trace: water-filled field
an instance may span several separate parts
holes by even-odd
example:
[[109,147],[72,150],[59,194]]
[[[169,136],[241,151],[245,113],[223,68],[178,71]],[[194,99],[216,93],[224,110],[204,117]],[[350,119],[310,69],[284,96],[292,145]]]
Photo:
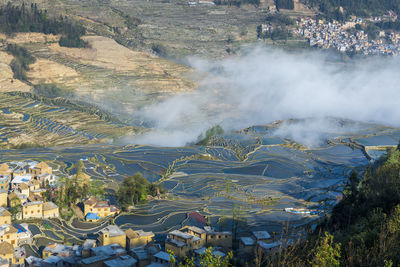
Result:
[[[151,201],[137,206],[133,212],[121,214],[115,219],[115,223],[125,229],[130,227],[154,232],[161,236],[170,230],[192,222],[188,221],[187,213],[197,211],[208,216],[210,223],[216,227],[229,228],[229,218],[234,214],[240,213],[240,217],[247,227],[242,229],[264,229],[278,233],[284,224],[289,223],[291,227],[301,226],[318,218],[328,212],[340,196],[346,177],[353,168],[361,171],[371,162],[362,143],[372,146],[388,146],[388,138],[396,140],[399,135],[399,130],[372,124],[358,126],[359,133],[353,131],[349,133],[328,133],[329,140],[308,147],[287,137],[273,136],[275,130],[265,127],[257,127],[253,130],[235,132],[220,136],[207,146],[196,146],[173,148],[136,145],[95,145],[1,151],[0,161],[46,160],[53,166],[59,176],[71,174],[70,166],[78,161],[82,160],[89,175],[106,183],[122,181],[125,176],[140,172],[151,182],[160,182],[168,192],[168,199]],[[62,236],[81,238],[88,234],[96,234],[102,226],[85,226],[82,230],[78,223],[74,229],[66,225],[53,228],[56,233],[46,230],[49,238],[56,239]],[[311,208],[320,211],[319,215],[310,216],[297,214],[291,214],[284,211],[287,207]]]

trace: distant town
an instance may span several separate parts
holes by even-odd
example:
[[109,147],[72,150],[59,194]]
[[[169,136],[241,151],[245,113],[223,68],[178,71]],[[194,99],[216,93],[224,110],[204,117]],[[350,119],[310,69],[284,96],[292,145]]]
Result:
[[[328,20],[323,18],[301,17],[296,17],[294,25],[287,27],[287,31],[294,37],[298,36],[307,40],[310,47],[315,47],[323,49],[334,49],[341,52],[350,54],[371,55],[387,55],[392,56],[399,55],[400,51],[400,33],[394,30],[384,30],[374,26],[370,33],[366,32],[368,25],[374,25],[378,23],[389,22],[397,22],[397,14],[389,10],[385,15],[377,17],[364,18],[352,16],[347,20],[342,22],[335,20]],[[282,25],[274,25],[270,23],[260,24],[261,35],[264,36],[268,35]],[[277,14],[275,8],[269,8],[268,11],[271,15]]]

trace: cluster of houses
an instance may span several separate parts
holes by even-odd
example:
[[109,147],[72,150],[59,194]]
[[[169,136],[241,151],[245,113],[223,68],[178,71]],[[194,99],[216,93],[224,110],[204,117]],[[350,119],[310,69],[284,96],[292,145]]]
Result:
[[[7,266],[40,266],[53,267],[66,266],[99,267],[128,266],[137,267],[147,266],[154,267],[171,266],[187,257],[193,257],[197,264],[210,246],[214,255],[224,259],[233,248],[233,239],[232,232],[226,231],[218,231],[207,225],[207,219],[198,212],[189,213],[186,222],[187,226],[170,231],[165,237],[165,241],[161,243],[155,241],[155,233],[129,229],[124,230],[113,224],[109,224],[97,232],[97,235],[85,240],[83,244],[71,245],[60,243],[51,243],[39,251],[42,257],[28,256],[23,245],[32,244],[33,236],[26,223],[12,223],[13,217],[20,220],[59,217],[59,211],[57,205],[51,202],[45,202],[43,198],[44,187],[40,185],[49,184],[55,185],[57,178],[53,176],[53,169],[44,162],[27,161],[16,163],[3,163],[0,167],[0,267]],[[243,259],[250,258],[256,253],[270,253],[280,244],[273,241],[268,232],[264,231],[252,232],[252,237],[242,237],[239,241],[240,245],[238,252]],[[99,200],[94,197],[90,197],[83,202],[84,217],[86,221],[95,222],[103,218],[116,215],[120,211],[118,207],[111,205],[109,201]],[[15,205],[19,205],[19,211],[15,214]]]
[[24,162],[13,162],[9,164],[5,163],[0,165],[0,266],[8,266],[12,264],[23,264],[26,254],[24,249],[20,245],[32,242],[32,235],[29,230],[27,224],[12,224],[12,214],[10,210],[17,211],[14,215],[16,219],[50,218],[59,216],[59,210],[57,205],[52,202],[45,202],[43,198],[43,194],[46,190],[40,186],[46,183],[53,184],[57,178],[52,173],[52,168],[48,166],[45,162],[26,161]]
[[[42,252],[42,258],[32,256],[25,258],[25,266],[55,266],[110,267],[118,266],[135,267],[165,267],[174,266],[173,264],[182,260],[187,256],[195,258],[195,262],[199,263],[201,256],[205,254],[206,248],[211,247],[213,255],[223,258],[227,256],[228,252],[232,250],[232,232],[216,232],[210,227],[206,226],[202,228],[195,226],[186,226],[180,229],[169,232],[165,240],[164,246],[154,241],[155,236],[153,232],[146,232],[139,230],[128,229],[124,231],[115,225],[109,225],[100,231],[97,240],[93,239],[88,239],[81,245],[69,245],[53,243],[44,248]],[[253,237],[245,238],[241,239],[240,251],[243,251],[243,257],[248,257],[254,254],[256,248],[262,253],[271,253],[272,250],[279,246],[279,243],[271,243],[271,237],[268,232],[264,231],[253,232]]]
[[378,38],[375,40],[368,38],[368,34],[361,30],[348,31],[350,29],[354,29],[357,25],[361,25],[365,26],[365,21],[361,18],[353,16],[350,20],[342,23],[334,20],[331,22],[326,22],[322,20],[318,20],[311,18],[300,18],[297,22],[298,27],[294,30],[294,34],[298,34],[309,40],[309,45],[325,49],[333,48],[343,52],[352,51],[366,55],[398,55],[400,52],[400,34],[396,32],[391,32],[379,31],[377,34]]

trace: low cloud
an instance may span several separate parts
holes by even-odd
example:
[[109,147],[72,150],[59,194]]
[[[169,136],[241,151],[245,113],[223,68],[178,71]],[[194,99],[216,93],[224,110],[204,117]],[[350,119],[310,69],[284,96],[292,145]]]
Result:
[[[398,58],[376,58],[359,60],[346,64],[329,61],[327,56],[318,52],[290,53],[278,49],[254,47],[243,55],[213,62],[191,57],[187,62],[199,72],[205,75],[196,91],[173,96],[159,103],[145,107],[138,113],[141,119],[149,123],[153,128],[147,134],[131,138],[129,142],[166,146],[181,146],[196,140],[200,134],[213,125],[220,124],[227,130],[235,130],[254,125],[266,124],[276,120],[282,120],[292,118],[319,118],[311,124],[292,126],[286,126],[276,133],[310,144],[321,141],[325,132],[336,126],[326,122],[324,117],[337,117],[355,120],[378,122],[398,127],[400,123],[400,74],[400,62]],[[321,133],[312,136],[311,133]]]

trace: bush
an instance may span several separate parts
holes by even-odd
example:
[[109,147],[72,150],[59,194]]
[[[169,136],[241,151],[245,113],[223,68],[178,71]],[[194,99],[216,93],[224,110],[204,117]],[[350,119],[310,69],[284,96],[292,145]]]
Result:
[[162,57],[166,57],[168,55],[166,47],[161,44],[153,44],[152,47],[151,46],[153,52],[158,55]]
[[29,69],[29,65],[35,62],[35,58],[23,47],[19,46],[15,44],[9,44],[7,47],[7,52],[8,52],[14,56],[14,59],[11,61],[10,66],[14,74],[14,78],[24,81],[28,80],[27,79],[26,73]]
[[69,97],[73,97],[74,95],[72,91],[71,90],[63,89],[58,87],[54,84],[39,84],[34,86],[33,93],[44,96],[50,98],[65,97],[63,98]]

